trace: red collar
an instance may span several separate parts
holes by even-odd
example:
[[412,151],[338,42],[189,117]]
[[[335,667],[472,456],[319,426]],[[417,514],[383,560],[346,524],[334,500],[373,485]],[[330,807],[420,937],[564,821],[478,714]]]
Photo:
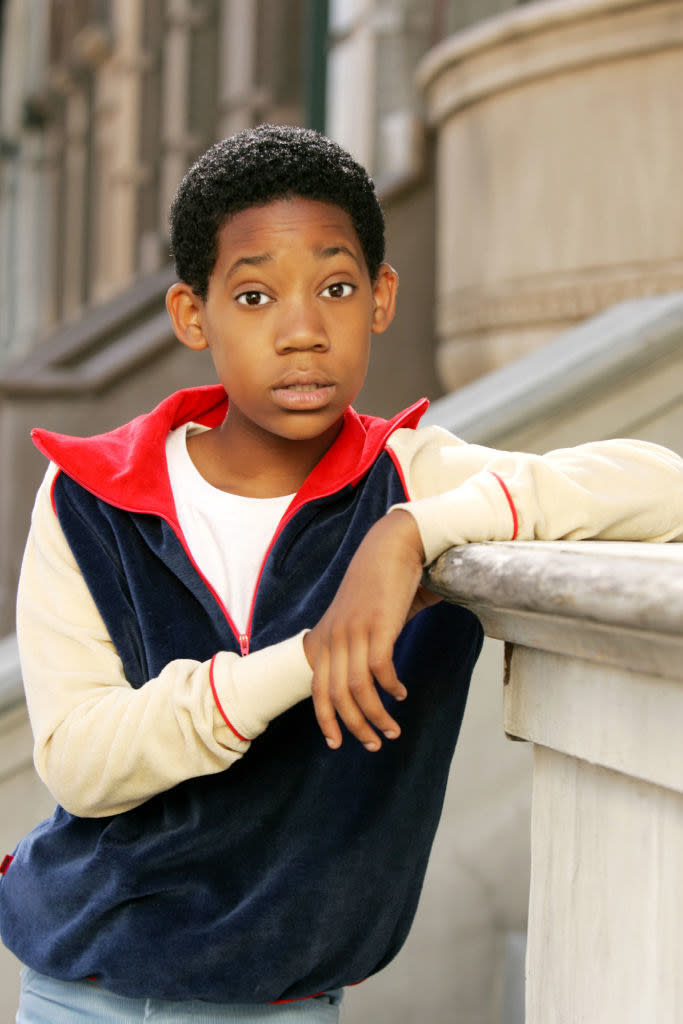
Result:
[[[176,391],[153,410],[110,432],[86,438],[74,437],[40,429],[32,430],[32,438],[39,450],[87,490],[111,504],[127,510],[155,514],[175,522],[174,506],[164,453],[165,440],[169,431],[191,420],[209,427],[219,426],[227,413],[228,397],[219,384]],[[400,427],[416,428],[428,405],[428,400],[422,399],[390,420],[358,414],[351,408],[347,409],[339,436],[305,481],[297,496],[296,507],[358,481],[370,467],[384,447],[389,436]]]

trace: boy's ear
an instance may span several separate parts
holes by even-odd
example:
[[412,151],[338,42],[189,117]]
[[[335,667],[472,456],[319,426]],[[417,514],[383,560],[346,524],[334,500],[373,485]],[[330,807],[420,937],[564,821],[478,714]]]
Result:
[[177,282],[168,289],[166,296],[166,307],[169,314],[175,335],[188,348],[198,351],[207,348],[208,343],[204,335],[202,318],[203,306],[203,301],[192,289],[189,285],[183,282]]
[[379,334],[384,332],[389,326],[394,318],[398,286],[398,273],[387,263],[381,263],[377,276],[372,286],[374,308],[371,329],[373,333]]

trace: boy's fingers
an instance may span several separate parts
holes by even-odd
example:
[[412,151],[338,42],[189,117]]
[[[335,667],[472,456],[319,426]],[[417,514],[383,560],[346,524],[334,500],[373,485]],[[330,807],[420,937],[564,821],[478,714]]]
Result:
[[327,650],[324,648],[318,651],[313,676],[312,691],[314,710],[319,727],[328,745],[334,750],[341,745],[342,738],[334,707],[330,698],[329,685],[329,656]]
[[329,746],[334,750],[341,745],[342,735],[339,723],[339,718],[351,734],[371,752],[381,748],[381,739],[378,732],[388,739],[398,738],[401,728],[384,706],[378,694],[376,682],[389,694],[400,700],[406,696],[406,690],[396,676],[392,656],[393,645],[367,635],[363,629],[350,634],[328,635],[328,640],[317,646],[312,689],[315,713],[318,724]]
[[[340,658],[331,676],[331,697],[340,716],[351,733],[370,750],[380,749],[381,743],[375,729],[391,740],[400,734],[400,727],[382,704],[369,665],[369,652],[367,636],[355,636],[349,646],[347,660]],[[341,674],[336,675],[337,668]]]
[[398,678],[393,661],[393,654],[395,637],[389,634],[383,635],[376,631],[370,638],[368,654],[368,667],[374,678],[384,691],[399,701],[403,700],[407,695],[407,690]]
[[[376,647],[376,643],[371,636],[362,664],[358,666],[359,677],[364,682],[357,699],[360,706],[367,718],[389,739],[397,738],[400,733],[400,727],[383,704],[377,690],[377,682],[389,694],[399,700],[405,699],[407,692],[396,676],[392,657],[379,657],[372,652]],[[351,683],[352,694],[355,689]]]
[[328,745],[332,749],[336,749],[341,745],[342,737],[334,708],[325,698],[316,698],[314,690],[314,708],[319,727]]
[[[330,698],[338,715],[351,734],[369,750],[378,750],[382,743],[368,720],[376,712],[368,698],[367,646],[361,637],[353,641],[347,638],[343,642],[337,637],[330,662],[330,678],[329,682]],[[366,717],[366,709],[371,713]]]

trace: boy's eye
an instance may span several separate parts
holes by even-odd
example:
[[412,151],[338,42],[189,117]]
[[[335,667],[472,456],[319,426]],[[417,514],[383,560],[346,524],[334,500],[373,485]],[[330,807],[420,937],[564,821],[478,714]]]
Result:
[[236,301],[244,305],[253,306],[258,306],[263,305],[271,301],[269,297],[263,292],[256,290],[249,290],[238,295]]
[[334,299],[347,297],[352,294],[355,289],[355,286],[345,282],[336,282],[323,290],[321,294],[326,297],[334,298]]

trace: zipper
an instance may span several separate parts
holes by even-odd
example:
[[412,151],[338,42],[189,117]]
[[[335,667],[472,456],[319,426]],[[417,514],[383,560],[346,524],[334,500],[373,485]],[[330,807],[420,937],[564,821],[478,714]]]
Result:
[[[238,640],[241,656],[249,655],[250,645],[250,633],[240,633],[229,612],[222,600],[210,582],[200,569],[190,551],[179,524],[170,517],[161,513],[156,513],[160,519],[164,520],[171,528],[176,537],[180,540],[182,547],[200,579],[201,579],[214,598],[221,610],[233,635]],[[251,629],[251,614],[248,628]],[[255,599],[255,594],[252,600],[252,609]],[[128,509],[133,512],[140,511],[135,509]]]
[[[250,653],[250,633],[240,633],[223,601],[197,564],[188,546],[179,524],[166,515],[157,513],[171,528],[173,532],[180,541],[185,552],[198,575],[212,595],[223,613],[231,631],[238,641],[242,658]],[[251,631],[251,621],[256,594],[254,592],[247,630]],[[134,508],[128,511],[136,511]],[[263,568],[262,564],[261,573]]]
[[[285,527],[303,505],[298,503],[296,496],[284,514],[277,526],[266,551],[261,564],[252,596],[247,623],[247,632],[236,634],[239,642],[241,656],[249,655],[253,617],[256,599],[267,560],[281,533]],[[187,550],[183,537],[183,544]]]
[[[152,513],[167,524],[180,542],[193,567],[220,607],[231,631],[238,641],[241,656],[247,656],[250,651],[250,637],[255,603],[266,562],[277,540],[285,527],[303,507],[311,501],[328,497],[339,489],[338,483],[312,498],[302,501],[298,500],[298,491],[292,503],[283,516],[275,531],[262,562],[252,597],[247,626],[247,632],[243,633],[239,632],[228,610],[214,588],[201,571],[193,558],[179,524],[173,517],[162,511]],[[116,502],[114,507],[135,514],[150,514],[146,509]],[[98,491],[85,487],[97,498],[111,504],[111,500]],[[40,445],[36,445],[49,459],[50,457]],[[62,469],[58,467],[59,471],[55,476],[53,487]],[[0,868],[5,866],[4,861]]]
[[[248,656],[250,649],[250,640],[255,604],[266,563],[276,543],[286,526],[305,505],[310,504],[310,500],[302,502],[298,499],[298,491],[278,524],[262,561],[252,596],[247,625],[247,633],[237,633],[233,626],[233,631],[238,638],[241,656]],[[325,498],[336,492],[337,488],[332,488],[316,496],[315,500]],[[185,549],[194,563],[181,534],[181,540]],[[233,622],[227,614],[228,622]]]

